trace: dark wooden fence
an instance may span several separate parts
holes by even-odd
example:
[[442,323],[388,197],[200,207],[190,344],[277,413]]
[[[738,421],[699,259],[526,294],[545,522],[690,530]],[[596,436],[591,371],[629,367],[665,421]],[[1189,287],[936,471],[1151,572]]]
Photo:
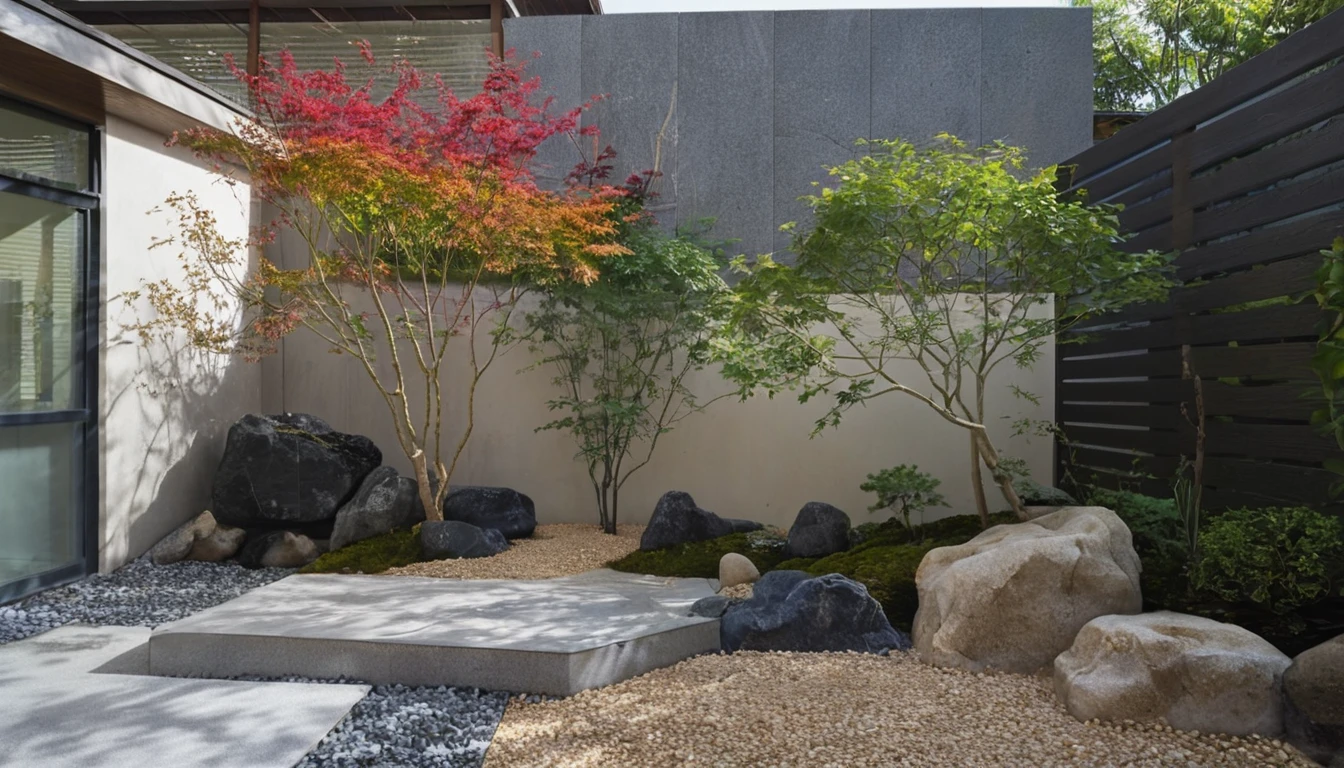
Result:
[[1341,450],[1310,426],[1312,374],[1308,366],[1321,313],[1309,296],[1322,250],[1344,230],[1344,11],[1339,11],[1061,165],[1059,188],[1066,195],[1085,189],[1090,201],[1124,204],[1120,223],[1133,234],[1127,248],[1176,251],[1179,276],[1185,282],[1164,304],[1136,306],[1090,329],[1081,330],[1057,347],[1057,417],[1068,440],[1060,448],[1060,469],[1083,481],[1166,496],[1181,457],[1194,457],[1195,435],[1180,404],[1194,417],[1193,381],[1183,369],[1183,361],[1202,380],[1207,426],[1206,506],[1331,503],[1327,490],[1335,476],[1320,467],[1323,459]]

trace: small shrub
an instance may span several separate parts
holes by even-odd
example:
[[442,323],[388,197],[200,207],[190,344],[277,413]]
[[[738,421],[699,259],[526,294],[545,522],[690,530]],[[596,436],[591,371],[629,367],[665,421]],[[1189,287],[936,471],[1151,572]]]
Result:
[[720,558],[731,552],[741,554],[749,558],[761,573],[775,568],[785,557],[780,535],[761,531],[747,533],[738,533],[704,541],[687,543],[653,551],[636,551],[607,565],[613,570],[667,577],[717,578]]
[[1344,573],[1344,522],[1307,508],[1271,508],[1230,510],[1213,518],[1199,535],[1201,557],[1194,573],[1194,585],[1230,602],[1251,602],[1280,616],[1341,593],[1337,582]]
[[1025,506],[1072,506],[1077,504],[1076,500],[1069,494],[1061,489],[1040,484],[1028,478],[1017,481],[1019,496]]
[[356,542],[338,550],[326,553],[310,564],[300,569],[299,573],[356,573],[375,574],[394,568],[422,561],[418,529],[398,530]]
[[942,495],[936,491],[941,482],[929,474],[918,470],[917,466],[902,464],[867,476],[867,481],[860,485],[861,490],[877,495],[877,502],[868,508],[871,513],[888,510],[899,515],[906,528],[913,532],[914,528],[911,522],[911,513],[920,512],[931,506],[948,506]]

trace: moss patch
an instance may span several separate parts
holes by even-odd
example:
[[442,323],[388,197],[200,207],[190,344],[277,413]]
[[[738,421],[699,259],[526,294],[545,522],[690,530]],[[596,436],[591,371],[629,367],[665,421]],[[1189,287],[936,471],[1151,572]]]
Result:
[[[875,599],[880,602],[891,624],[906,631],[910,629],[918,603],[914,577],[919,564],[930,549],[964,543],[982,531],[977,515],[962,515],[941,519],[918,527],[913,533],[895,519],[859,527],[861,542],[849,550],[818,559],[785,557],[781,539],[757,533],[732,535],[649,552],[639,551],[608,565],[615,570],[661,576],[717,578],[719,559],[729,551],[747,555],[762,573],[772,570],[802,570],[816,576],[837,573],[864,584]],[[991,525],[1018,522],[1011,511],[991,515]]]
[[418,529],[403,529],[356,542],[336,551],[325,553],[312,563],[300,569],[299,573],[355,573],[376,574],[391,568],[405,566],[422,560],[418,533]]
[[737,553],[748,557],[762,573],[775,568],[785,557],[783,550],[783,539],[763,532],[733,534],[705,541],[689,543],[652,551],[637,551],[608,564],[609,568],[618,571],[668,577],[684,577],[717,578],[720,558],[727,553]]

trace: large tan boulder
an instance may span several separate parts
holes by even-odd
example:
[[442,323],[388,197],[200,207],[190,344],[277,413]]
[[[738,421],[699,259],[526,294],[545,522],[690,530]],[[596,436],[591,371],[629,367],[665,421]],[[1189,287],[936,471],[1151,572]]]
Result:
[[1344,634],[1303,652],[1296,657],[1283,676],[1283,685],[1287,703],[1285,722],[1289,740],[1304,753],[1323,764],[1344,764]]
[[927,663],[979,671],[991,668],[1028,673],[1044,668],[1071,645],[1077,632],[1089,621],[1101,615],[1135,613],[1141,610],[1140,565],[1129,530],[1112,511],[1099,507],[1065,507],[1025,523],[995,526],[962,545],[932,549],[924,558],[916,574],[919,604],[913,627],[914,646]]
[[1291,660],[1263,638],[1241,627],[1195,616],[1164,611],[1133,616],[1105,616],[1092,621],[1080,631],[1072,647],[1054,661],[1054,681],[1057,694],[1070,713],[1080,719],[1154,721],[1162,717],[1174,728],[1242,736],[1253,734],[1275,737],[1283,731],[1283,711],[1279,685]]

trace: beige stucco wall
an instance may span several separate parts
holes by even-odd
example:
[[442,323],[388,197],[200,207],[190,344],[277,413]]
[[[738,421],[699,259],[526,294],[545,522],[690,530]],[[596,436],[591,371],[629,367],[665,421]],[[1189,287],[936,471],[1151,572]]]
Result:
[[[845,509],[856,524],[875,519],[866,509],[872,499],[858,488],[867,474],[899,463],[914,463],[939,478],[951,508],[932,511],[928,519],[975,510],[969,478],[969,434],[941,419],[927,406],[904,394],[889,394],[847,414],[839,427],[808,439],[816,418],[827,409],[820,401],[801,406],[794,395],[786,393],[773,399],[721,400],[662,438],[652,462],[632,478],[621,494],[621,521],[646,523],[660,494],[672,489],[689,491],[700,505],[730,517],[743,517],[787,527],[804,502],[822,500]],[[502,355],[488,372],[477,395],[476,429],[452,483],[509,485],[534,497],[540,522],[597,522],[593,493],[571,437],[561,432],[533,432],[554,417],[545,404],[554,394],[549,369],[519,372],[534,362],[527,348],[515,348]],[[409,463],[398,448],[386,406],[355,359],[330,353],[328,347],[314,336],[298,333],[285,341],[283,356],[283,409],[317,414],[339,429],[369,435],[383,450],[386,462],[409,474]],[[1026,372],[1006,363],[992,380],[987,404],[991,414],[991,434],[1005,454],[1026,459],[1035,477],[1048,481],[1053,448],[1046,438],[1010,438],[1012,421],[1024,416],[1046,420],[1053,412],[1053,353],[1047,347],[1035,369]],[[458,341],[445,367],[452,416],[444,442],[455,439],[462,429],[466,342]],[[717,373],[705,371],[691,384],[703,401],[730,388]],[[889,369],[913,381],[924,381],[922,371],[911,362]],[[1042,397],[1037,407],[1011,395],[1010,383]],[[990,504],[1002,504],[1001,497],[990,487]],[[414,399],[424,388],[411,386]]]
[[123,327],[134,318],[151,316],[143,302],[128,302],[122,295],[148,281],[182,278],[177,248],[150,249],[155,241],[174,234],[177,225],[172,212],[154,212],[170,194],[191,192],[217,216],[220,232],[228,238],[246,238],[250,227],[249,188],[245,185],[230,186],[183,149],[164,147],[166,135],[109,115],[104,140],[104,208],[101,215],[103,321],[99,401],[101,570],[110,570],[141,553],[181,522],[207,507],[212,476],[230,423],[243,413],[259,409],[260,369],[241,360],[200,354],[177,342],[145,344]]

